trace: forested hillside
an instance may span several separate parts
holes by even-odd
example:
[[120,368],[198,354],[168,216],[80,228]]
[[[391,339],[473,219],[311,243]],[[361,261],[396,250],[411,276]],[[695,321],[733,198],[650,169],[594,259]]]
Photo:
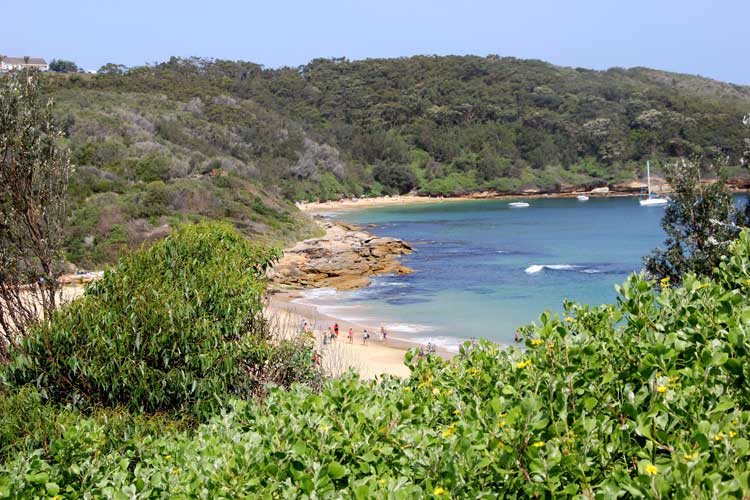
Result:
[[742,144],[741,117],[750,110],[750,88],[697,77],[641,68],[600,71],[558,67],[544,62],[496,57],[422,57],[364,60],[320,59],[298,68],[266,69],[253,63],[174,58],[165,63],[128,69],[110,63],[96,75],[47,75],[46,86],[56,98],[77,169],[74,181],[78,208],[74,216],[76,231],[70,239],[73,260],[84,262],[108,261],[113,245],[100,245],[105,234],[133,244],[160,226],[159,218],[192,217],[228,218],[248,234],[262,234],[273,240],[294,239],[310,229],[286,201],[411,191],[444,195],[480,190],[512,192],[528,189],[552,191],[571,187],[614,184],[639,178],[647,157],[655,165],[679,156],[700,156],[712,160],[728,157],[730,165],[737,164]]

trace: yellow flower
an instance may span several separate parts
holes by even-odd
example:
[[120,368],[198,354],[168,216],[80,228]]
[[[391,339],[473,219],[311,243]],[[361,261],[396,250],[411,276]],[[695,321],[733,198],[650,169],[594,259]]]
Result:
[[545,443],[541,441],[538,441],[533,444],[534,447],[539,448],[543,447]]
[[481,370],[474,368],[468,370],[468,373],[474,376],[479,375],[481,372]]
[[663,385],[659,385],[657,388],[657,390],[659,393],[663,393],[667,392],[667,387]]
[[458,409],[455,409],[453,412],[454,415],[458,415],[462,412]]
[[647,474],[652,476],[658,474],[658,469],[655,465],[651,464],[647,464],[649,465],[646,465],[645,470]]
[[692,461],[696,459],[698,455],[697,452],[692,452],[694,453],[689,453],[684,455],[683,458],[686,462]]
[[404,392],[410,392],[411,390],[411,388],[407,386],[403,388]]
[[432,389],[432,394],[436,396],[439,395],[440,391],[439,388],[436,387]]
[[446,492],[443,488],[439,487],[436,487],[433,492],[434,495],[436,496],[440,496],[445,494]]
[[330,429],[330,427],[326,425],[321,425],[320,428],[321,431],[326,432]]
[[662,288],[666,288],[665,289],[670,287],[670,279],[669,277],[665,277],[660,280],[660,284]]
[[718,441],[722,440],[725,436],[726,435],[722,432],[720,432],[714,436],[714,440],[718,442]]
[[531,342],[532,345],[537,346],[542,344],[545,342],[541,339],[533,339]]
[[575,320],[571,317],[567,317],[566,316],[565,321],[570,322],[574,321]]
[[497,423],[497,427],[503,427],[506,423],[504,419],[502,420]]
[[446,394],[450,396],[451,395],[454,393],[453,389],[449,389]]
[[165,458],[165,460],[169,460],[173,457],[171,455],[167,455],[163,458]]
[[447,438],[451,436],[455,431],[455,429],[451,427],[450,427],[443,431],[442,436],[445,438]]
[[381,486],[386,484],[386,480],[385,479],[381,479],[378,481]]
[[531,365],[531,360],[524,360],[526,361],[522,361],[516,364],[516,368],[519,369],[523,369]]
[[729,431],[729,437],[732,438],[736,436],[737,434],[737,433],[733,431]]
[[733,425],[738,425],[739,422],[737,418],[733,419],[730,423]]

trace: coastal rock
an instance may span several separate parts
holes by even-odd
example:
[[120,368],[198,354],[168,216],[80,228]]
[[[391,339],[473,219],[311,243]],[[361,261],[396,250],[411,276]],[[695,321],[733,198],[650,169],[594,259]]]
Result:
[[303,241],[286,250],[284,256],[271,272],[271,283],[277,287],[296,288],[308,288],[331,287],[341,290],[349,290],[367,286],[370,282],[370,276],[390,273],[407,274],[412,271],[398,262],[396,257],[413,252],[412,247],[405,242],[396,238],[380,237],[371,234],[354,225],[321,220],[317,221],[326,232],[324,236]]

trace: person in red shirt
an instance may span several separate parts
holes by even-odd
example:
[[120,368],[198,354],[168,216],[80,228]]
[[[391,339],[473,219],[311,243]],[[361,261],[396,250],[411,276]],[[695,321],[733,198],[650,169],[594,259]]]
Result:
[[338,337],[339,333],[339,327],[338,323],[335,323],[333,328],[336,338]]

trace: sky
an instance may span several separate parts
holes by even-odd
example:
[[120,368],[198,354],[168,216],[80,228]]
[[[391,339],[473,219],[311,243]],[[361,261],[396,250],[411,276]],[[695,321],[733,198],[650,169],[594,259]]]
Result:
[[750,86],[750,0],[404,0],[359,1],[355,0],[260,1],[196,0],[104,0],[90,1],[68,0],[0,1],[0,54],[72,60],[85,69],[95,70],[108,61],[133,66],[163,61],[172,56],[194,56],[253,61],[268,67],[297,66],[319,57],[346,57],[350,59],[409,56],[417,54],[500,55],[544,60],[559,65],[599,69],[640,66],[699,75]]

